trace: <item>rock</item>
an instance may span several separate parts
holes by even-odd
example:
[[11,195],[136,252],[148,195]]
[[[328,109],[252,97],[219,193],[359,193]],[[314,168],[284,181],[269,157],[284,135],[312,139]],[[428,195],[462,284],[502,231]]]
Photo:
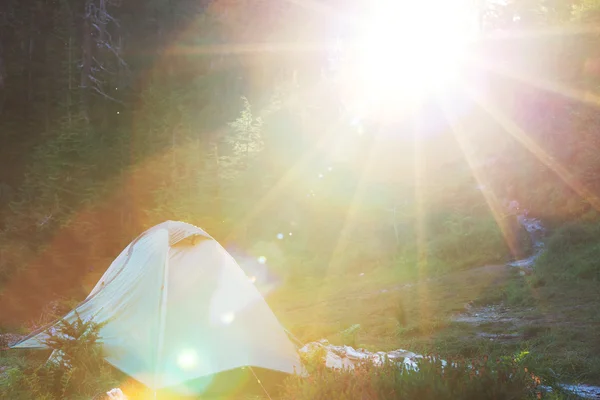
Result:
[[325,364],[327,368],[336,369],[354,369],[356,363],[367,362],[371,362],[377,365],[382,365],[387,358],[391,361],[404,363],[406,367],[413,369],[417,367],[415,359],[422,358],[422,356],[406,350],[400,349],[389,352],[381,352],[373,353],[363,349],[355,349],[350,346],[337,346],[331,345],[328,341],[323,339],[317,342],[312,342],[307,344],[298,351],[301,353],[310,353],[321,348],[326,351]]
[[520,339],[521,335],[518,333],[493,333],[479,332],[478,331],[477,336],[483,338],[487,338],[491,340],[511,340]]
[[327,352],[325,360],[325,364],[327,368],[334,369],[354,369],[354,365],[352,361],[346,357],[342,357],[332,352]]
[[600,387],[582,384],[580,385],[571,385],[561,384],[560,386],[565,390],[573,393],[580,397],[587,399],[600,399]]
[[[578,385],[561,384],[557,385],[564,390],[572,393],[578,396],[578,398],[591,399],[600,399],[600,387],[583,384]],[[541,386],[540,388],[545,391],[550,393],[553,392],[552,388],[548,386]]]
[[120,388],[115,388],[106,393],[109,399],[112,400],[127,400],[127,398]]

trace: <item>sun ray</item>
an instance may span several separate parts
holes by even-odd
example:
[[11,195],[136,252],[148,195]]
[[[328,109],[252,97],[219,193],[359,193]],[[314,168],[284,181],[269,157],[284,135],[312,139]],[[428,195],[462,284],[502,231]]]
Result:
[[[471,155],[474,154],[473,147],[466,136],[464,126],[460,123],[458,118],[451,110],[451,106],[444,102],[441,102],[442,109],[447,118],[450,123],[451,129],[468,164],[472,173],[478,184],[485,185],[486,182]],[[504,222],[505,215],[500,204],[501,203],[494,193],[485,189],[482,193],[494,217],[513,256],[518,255],[517,246],[517,238],[513,235]],[[539,300],[540,296],[538,290],[530,286],[532,296]],[[539,303],[540,307],[544,307],[544,303]]]
[[355,219],[364,197],[367,188],[368,178],[374,164],[374,157],[380,153],[378,149],[382,142],[380,135],[375,135],[373,144],[372,144],[367,157],[363,164],[358,183],[351,202],[345,217],[344,223],[335,246],[331,254],[329,271],[338,271],[344,266],[340,265],[344,258],[342,255],[348,247],[353,231]]
[[[424,166],[422,157],[423,153],[422,144],[422,137],[419,132],[420,126],[418,118],[414,118],[413,138],[414,166],[415,206],[417,250],[417,266],[419,279],[424,279],[428,274],[427,242],[426,221],[426,211],[424,201]],[[420,315],[421,321],[426,321],[430,319],[430,310],[425,306],[429,303],[427,300],[429,296],[427,283],[425,281],[423,285],[419,285],[419,291],[418,295],[419,299]]]
[[296,43],[274,42],[252,43],[241,43],[219,44],[192,46],[177,45],[168,49],[167,54],[170,55],[240,55],[249,54],[282,53],[323,52],[329,50],[334,44],[334,42],[321,41],[319,42],[300,42]]
[[494,31],[485,33],[480,37],[479,42],[488,44],[492,41],[511,39],[538,38],[547,37],[562,37],[573,36],[596,33],[600,33],[600,27],[589,25],[565,25],[561,26],[549,27],[535,29],[519,30],[508,30]]
[[[441,109],[450,125],[451,130],[468,165],[478,185],[482,186],[486,186],[486,181],[472,157],[474,150],[466,136],[464,126],[459,122],[459,118],[451,111],[452,107],[444,101],[440,101]],[[518,254],[516,244],[516,239],[504,222],[505,215],[502,209],[501,203],[494,193],[488,190],[483,190],[482,194],[508,246],[510,251],[514,255]]]
[[594,92],[570,87],[535,76],[531,74],[527,74],[509,69],[498,64],[493,64],[480,59],[471,59],[470,63],[475,66],[485,69],[489,71],[515,79],[527,85],[532,86],[545,91],[561,95],[572,100],[573,100],[597,107],[600,107],[600,95]]
[[600,211],[600,201],[596,195],[586,188],[584,184],[580,181],[564,167],[536,143],[527,133],[482,95],[473,90],[469,90],[471,97],[476,100],[479,105],[502,126],[504,130],[512,136],[516,141],[522,145],[536,157],[542,163],[556,174],[564,182],[595,209]]
[[286,2],[316,13],[329,18],[334,18],[346,22],[355,24],[360,23],[358,19],[331,6],[326,3],[312,0],[285,0]]

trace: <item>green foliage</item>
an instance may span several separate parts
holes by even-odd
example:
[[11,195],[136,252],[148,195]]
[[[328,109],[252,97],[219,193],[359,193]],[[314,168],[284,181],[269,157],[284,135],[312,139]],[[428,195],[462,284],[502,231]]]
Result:
[[319,364],[316,356],[310,359],[307,368],[313,372],[309,377],[290,377],[286,383],[283,398],[295,400],[346,399],[429,399],[434,400],[453,399],[518,399],[535,398],[540,391],[540,380],[520,364],[519,360],[489,360],[485,357],[472,360],[453,360],[444,366],[438,358],[418,360],[417,371],[403,363],[398,364],[389,360],[381,366],[365,363],[357,366],[352,370],[330,370]]
[[[526,280],[522,279],[512,279],[509,283],[504,290],[503,295],[503,299],[508,305],[513,306],[526,306],[531,304],[534,299],[534,296],[531,290],[530,286]],[[540,282],[537,279],[536,282]]]
[[547,279],[560,280],[588,280],[596,281],[600,280],[600,267],[598,263],[600,256],[600,225],[597,223],[573,222],[558,229],[551,235],[547,242],[547,250],[541,255],[535,267],[539,272],[540,277]]
[[44,342],[53,352],[50,360],[42,364],[13,367],[9,369],[5,378],[0,381],[0,386],[11,399],[43,399],[47,400],[78,399],[88,399],[111,388],[118,384],[114,370],[104,362],[101,349],[98,343],[99,331],[104,324],[91,321],[83,321],[76,313],[74,321],[61,320]]
[[232,130],[232,134],[227,136],[226,141],[231,147],[232,155],[236,157],[236,160],[242,159],[243,163],[247,166],[249,159],[254,157],[263,150],[264,146],[262,139],[262,131],[263,121],[261,117],[254,117],[251,106],[247,98],[243,97],[243,108],[240,114],[236,120],[227,124]]
[[587,23],[594,23],[600,21],[600,1],[596,0],[583,0],[574,5],[572,14],[575,21]]
[[341,344],[353,347],[357,347],[357,337],[361,328],[360,324],[355,324],[340,332]]
[[[243,107],[238,117],[228,124],[229,128],[229,133],[224,140],[226,146],[219,158],[221,186],[223,193],[223,202],[224,212],[232,218],[241,217],[251,212],[253,204],[260,200],[259,194],[263,193],[267,188],[265,184],[270,172],[261,161],[260,157],[263,153],[265,145],[263,138],[263,119],[254,113],[248,99],[242,97]],[[243,203],[238,202],[241,197],[246,199]]]
[[[548,154],[553,163],[569,170],[560,177],[479,110],[466,127],[466,138],[473,141],[473,159],[497,158],[497,162],[473,172],[456,145],[453,133],[441,132],[431,140],[419,139],[422,154],[415,154],[415,144],[405,138],[379,136],[366,128],[354,129],[343,121],[339,97],[313,88],[309,77],[322,67],[321,61],[310,57],[204,54],[202,49],[231,42],[265,43],[266,38],[297,37],[293,24],[319,26],[319,22],[299,16],[292,24],[276,2],[266,2],[269,12],[256,12],[243,2],[214,1],[206,10],[193,1],[150,2],[144,7],[104,1],[114,18],[99,24],[115,42],[95,42],[93,47],[96,87],[107,91],[84,104],[90,88],[80,88],[80,65],[86,40],[84,3],[71,0],[36,2],[7,0],[0,13],[11,17],[0,22],[0,157],[17,172],[0,169],[0,304],[0,321],[22,324],[59,293],[67,297],[84,295],[81,283],[91,266],[102,272],[115,255],[139,232],[166,219],[184,220],[201,226],[226,245],[232,241],[254,257],[266,256],[270,270],[296,284],[346,278],[377,269],[387,269],[386,275],[420,277],[508,260],[516,246],[524,256],[532,246],[503,215],[494,215],[476,185],[489,184],[498,200],[515,198],[554,227],[573,222],[555,232],[532,280],[508,286],[499,298],[517,306],[532,302],[532,289],[543,289],[562,279],[595,281],[599,280],[598,212],[572,188],[596,190],[599,167],[598,112],[541,91],[524,97],[522,87],[488,76],[492,88],[502,86],[492,100]],[[593,90],[599,81],[592,74],[598,46],[597,32],[589,33],[584,44],[575,46],[581,35],[550,41],[508,41],[511,52],[493,51],[510,62],[519,61],[525,71],[537,70],[566,84]],[[598,19],[598,0],[579,1],[571,14],[571,2],[514,1],[497,6],[494,25],[507,29],[529,29],[571,21],[575,32]],[[57,341],[51,345],[71,350],[73,366],[93,349],[93,335],[88,340],[79,325],[62,327],[83,338],[79,344]],[[393,311],[401,337],[438,330],[437,323],[417,327],[409,324],[402,306]],[[41,399],[48,375],[59,373],[46,367],[27,377]],[[82,373],[97,367],[86,363],[59,374],[65,387]],[[120,41],[129,52],[124,63],[114,61],[119,49],[107,46]],[[567,75],[555,60],[568,60],[574,76]],[[132,68],[138,87],[129,87],[128,65]],[[346,343],[356,343],[356,331],[341,339]],[[131,6],[140,14],[132,20]],[[310,33],[321,40],[319,28]],[[16,189],[8,197],[6,186]],[[318,82],[319,89],[332,82]],[[285,240],[274,239],[282,231]]]
[[399,327],[401,328],[407,326],[407,322],[408,324],[406,309],[403,300],[401,299],[398,303],[396,310],[395,317]]
[[41,230],[49,230],[53,227],[60,226],[81,206],[93,202],[97,192],[102,190],[101,183],[105,177],[115,170],[118,165],[102,162],[102,154],[111,151],[110,144],[90,132],[90,128],[81,114],[71,121],[65,121],[59,126],[56,136],[37,148],[33,154],[31,164],[21,188],[20,201],[12,204],[13,216],[28,226],[36,226]]
[[324,360],[327,354],[327,350],[323,347],[318,347],[313,351],[306,352],[304,353],[300,353],[300,358],[302,363],[306,370],[309,375],[322,371],[326,368]]
[[103,358],[97,343],[99,336],[99,330],[107,323],[96,323],[91,320],[84,322],[76,312],[73,323],[63,319],[59,321],[55,328],[56,332],[51,334],[45,341],[46,346],[60,354],[60,360],[67,368],[72,369],[78,368],[87,369],[92,369],[99,359]]
[[[301,87],[291,76],[291,70],[304,74],[299,65],[273,60],[273,65],[256,66],[243,57],[181,54],[178,46],[208,46],[231,37],[230,29],[245,37],[254,29],[242,29],[234,21],[245,13],[243,4],[215,4],[200,16],[189,1],[174,2],[171,8],[155,1],[141,13],[157,20],[161,37],[149,43],[162,43],[164,32],[189,21],[191,34],[172,44],[178,55],[148,71],[146,61],[131,57],[127,61],[136,71],[145,71],[142,88],[123,91],[121,68],[107,83],[116,88],[110,94],[122,103],[104,103],[98,99],[90,120],[73,88],[71,48],[80,48],[78,10],[74,1],[62,0],[52,10],[57,23],[52,28],[64,45],[56,50],[56,66],[64,83],[56,93],[63,101],[57,117],[28,153],[26,173],[4,222],[8,231],[0,241],[0,280],[23,283],[23,287],[11,288],[3,295],[16,299],[23,293],[36,293],[31,311],[18,302],[7,307],[8,321],[34,317],[35,311],[59,292],[69,296],[82,296],[81,283],[91,265],[102,271],[113,256],[142,230],[170,218],[200,225],[218,239],[227,239],[251,253],[262,242],[273,242],[278,232],[294,232],[280,243],[269,243],[278,250],[280,265],[272,265],[288,279],[320,278],[330,274],[352,274],[383,266],[397,268],[393,261],[401,255],[411,261],[415,270],[426,253],[429,274],[504,260],[509,252],[494,218],[482,211],[487,206],[466,163],[456,163],[462,156],[450,131],[421,143],[427,172],[415,183],[414,144],[405,138],[382,138],[372,131],[361,134],[341,117],[339,96],[325,90],[313,91],[308,83]],[[124,28],[137,41],[149,33],[124,13]],[[253,87],[250,77],[275,71],[280,75]],[[113,66],[106,54],[95,54],[103,66]],[[417,199],[416,185],[427,187]],[[393,217],[389,208],[400,210]]]
[[450,266],[448,269],[457,269],[499,261],[506,259],[508,250],[505,239],[497,221],[492,216],[475,218],[468,215],[453,214],[447,217],[443,224],[443,228],[446,232],[432,239],[428,244],[429,254],[433,257]]

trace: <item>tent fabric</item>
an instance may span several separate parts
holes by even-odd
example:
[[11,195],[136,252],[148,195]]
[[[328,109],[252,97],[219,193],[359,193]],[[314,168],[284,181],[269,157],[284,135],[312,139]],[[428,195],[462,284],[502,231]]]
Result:
[[[195,226],[181,222],[167,221],[148,230],[123,250],[110,266],[85,301],[64,317],[69,321],[76,320],[76,312],[83,320],[108,321],[100,331],[100,339],[108,362],[154,390],[184,386],[186,382],[247,366],[251,366],[288,373],[300,372],[301,366],[296,349],[261,295],[253,284],[223,247],[205,232]],[[57,326],[54,324],[12,346],[14,348],[45,348],[44,341]]]

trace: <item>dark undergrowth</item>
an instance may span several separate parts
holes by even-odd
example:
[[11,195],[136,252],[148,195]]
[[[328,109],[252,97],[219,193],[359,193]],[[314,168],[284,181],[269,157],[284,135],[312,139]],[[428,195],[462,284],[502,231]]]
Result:
[[102,325],[91,321],[83,321],[78,317],[72,322],[62,320],[57,327],[56,333],[50,335],[45,342],[56,357],[52,357],[52,361],[46,361],[51,352],[20,350],[19,359],[17,355],[18,350],[11,350],[12,364],[0,377],[0,394],[2,399],[25,400],[61,400],[65,399],[82,400],[89,400],[113,387],[118,384],[117,373],[104,361],[101,348],[97,342]]

